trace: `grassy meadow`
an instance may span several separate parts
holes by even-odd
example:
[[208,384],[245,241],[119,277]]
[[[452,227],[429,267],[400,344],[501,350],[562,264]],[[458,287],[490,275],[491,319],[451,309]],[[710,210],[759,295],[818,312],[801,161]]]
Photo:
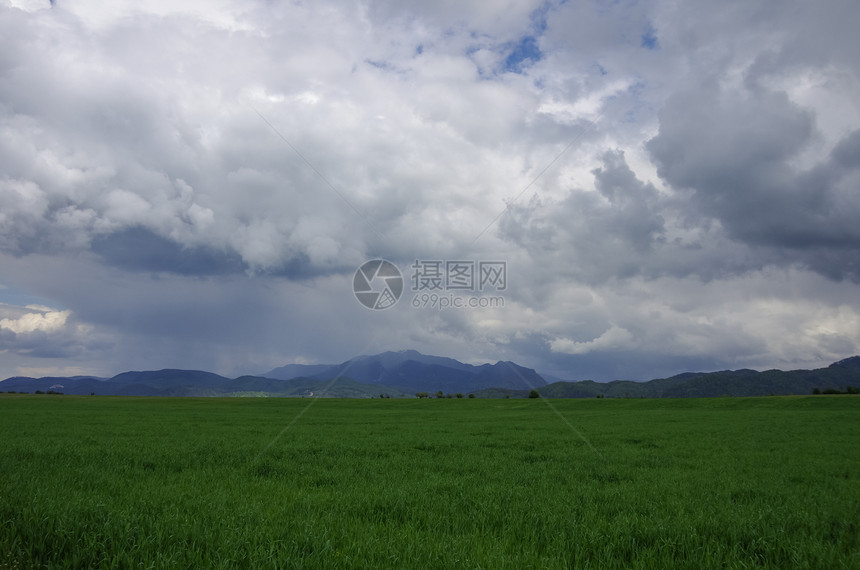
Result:
[[860,568],[860,396],[830,396],[664,400],[608,399],[569,400],[393,399],[362,400],[137,398],[2,394],[0,408],[0,568],[174,568],[178,567],[385,568]]

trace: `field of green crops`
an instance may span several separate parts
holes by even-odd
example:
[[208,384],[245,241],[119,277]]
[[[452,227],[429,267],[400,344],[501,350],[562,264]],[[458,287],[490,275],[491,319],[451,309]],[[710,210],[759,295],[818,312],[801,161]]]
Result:
[[59,567],[94,568],[170,567],[479,568],[750,568],[860,568],[860,397],[841,396],[651,400],[438,400],[176,399],[2,395],[0,404],[0,568]]

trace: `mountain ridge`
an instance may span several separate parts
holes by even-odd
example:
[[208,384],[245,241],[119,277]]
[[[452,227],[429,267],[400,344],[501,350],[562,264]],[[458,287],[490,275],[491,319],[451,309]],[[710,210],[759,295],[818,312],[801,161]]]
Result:
[[[775,369],[760,371],[749,369],[727,370],[712,372],[685,372],[670,377],[653,379],[645,382],[618,380],[604,383],[587,380],[577,382],[557,381],[538,390],[540,396],[548,398],[577,398],[598,397],[621,398],[667,398],[720,397],[724,396],[741,397],[779,395],[807,395],[828,390],[837,391],[847,390],[849,386],[860,387],[860,356],[854,356],[834,363],[824,368],[808,370],[802,369],[783,371]],[[486,393],[477,392],[476,397],[524,397],[528,394],[521,391],[500,391],[492,390]]]
[[[359,356],[336,365],[288,365],[276,368],[263,375],[247,375],[231,378],[200,370],[165,369],[153,371],[127,371],[108,378],[84,376],[34,378],[17,376],[0,381],[0,392],[59,392],[69,394],[85,394],[139,396],[258,396],[292,397],[313,396],[362,398],[375,397],[410,397],[420,392],[474,394],[478,397],[526,397],[533,390],[545,398],[627,397],[670,398],[810,394],[816,391],[840,391],[850,386],[860,386],[860,356],[851,356],[819,369],[782,371],[776,369],[761,371],[745,369],[710,372],[687,372],[643,382],[620,380],[605,383],[588,380],[573,382],[556,380],[548,384],[539,373],[510,361],[472,365],[446,357],[425,355],[413,350]],[[270,374],[284,376],[293,372],[314,372],[286,378],[272,378]]]
[[512,362],[499,361],[494,364],[469,365],[447,357],[426,355],[414,350],[390,351],[374,355],[362,355],[338,364],[330,365],[289,365],[271,370],[263,376],[289,380],[288,375],[298,371],[312,372],[309,377],[327,381],[337,377],[348,377],[360,382],[378,384],[399,388],[407,392],[438,391],[466,393],[493,387],[513,389],[531,389],[546,385],[546,381],[534,370],[520,366]]

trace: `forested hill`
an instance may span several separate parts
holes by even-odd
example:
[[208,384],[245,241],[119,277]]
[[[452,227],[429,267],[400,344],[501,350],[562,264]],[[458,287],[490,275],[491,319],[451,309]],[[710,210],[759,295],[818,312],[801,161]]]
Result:
[[[667,378],[655,379],[647,382],[615,381],[604,383],[591,381],[569,382],[562,381],[535,388],[540,396],[550,398],[587,398],[591,397],[634,398],[680,398],[695,397],[793,395],[834,392],[852,392],[860,388],[860,356],[853,356],[820,369],[783,371],[778,370],[758,371],[747,369],[702,373],[683,373]],[[526,397],[530,391],[486,390],[475,394],[480,397]]]

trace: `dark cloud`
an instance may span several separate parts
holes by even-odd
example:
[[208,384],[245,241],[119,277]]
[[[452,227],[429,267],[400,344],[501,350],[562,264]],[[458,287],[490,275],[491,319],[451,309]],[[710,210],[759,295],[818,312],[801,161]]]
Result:
[[0,328],[0,350],[35,358],[67,358],[80,356],[82,347],[76,339],[60,337],[39,331],[26,334],[19,334]]
[[860,195],[856,194],[857,170],[857,132],[840,141],[830,155],[809,168],[802,168],[801,153],[813,142],[815,131],[813,115],[790,101],[785,93],[757,90],[727,93],[714,84],[673,96],[661,112],[659,133],[645,145],[658,168],[658,173],[671,187],[684,193],[683,214],[703,225],[709,220],[716,220],[730,238],[762,250],[759,254],[762,266],[771,263],[800,263],[831,277],[860,280],[857,270],[860,227],[855,223],[860,211]]
[[509,207],[499,226],[500,235],[527,249],[535,259],[552,266],[554,271],[585,282],[598,283],[608,279],[627,278],[642,275],[654,277],[674,270],[664,264],[669,260],[662,258],[662,250],[669,248],[677,249],[685,246],[667,242],[665,214],[672,214],[670,202],[659,195],[655,187],[638,179],[628,165],[622,151],[608,151],[601,156],[602,166],[592,171],[596,192],[572,188],[562,202],[534,199],[527,205]]
[[615,350],[581,355],[567,355],[548,352],[543,360],[546,372],[564,380],[577,381],[588,380],[601,381],[624,380],[645,381],[657,378],[673,376],[681,371],[712,371],[732,368],[738,368],[736,364],[711,355],[685,356],[662,354],[651,351],[634,351]]
[[130,271],[167,272],[183,275],[193,275],[208,276],[241,273],[248,269],[236,252],[223,252],[207,246],[187,247],[157,235],[148,229],[136,227],[96,237],[92,243],[92,251],[101,257],[104,263]]
[[[855,171],[860,169],[860,128],[843,138],[832,151],[831,156],[834,164],[842,167],[849,171]],[[846,173],[839,173],[838,174],[843,175]]]

